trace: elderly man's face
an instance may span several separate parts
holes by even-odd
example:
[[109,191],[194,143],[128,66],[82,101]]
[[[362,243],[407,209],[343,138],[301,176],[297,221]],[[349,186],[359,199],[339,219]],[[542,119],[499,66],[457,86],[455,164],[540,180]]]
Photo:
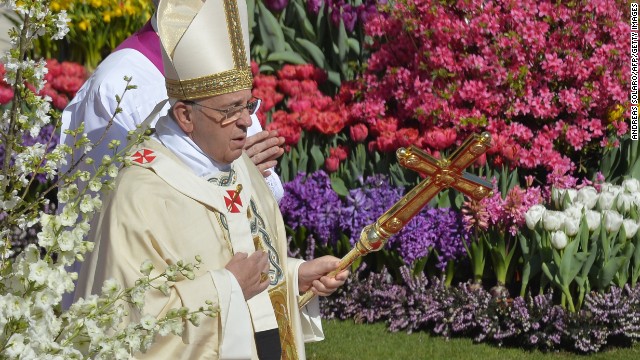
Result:
[[252,124],[249,111],[246,106],[252,99],[251,93],[249,89],[190,102],[184,102],[186,105],[185,110],[191,123],[181,127],[187,134],[206,154],[219,163],[228,164],[241,156],[246,140],[248,127]]

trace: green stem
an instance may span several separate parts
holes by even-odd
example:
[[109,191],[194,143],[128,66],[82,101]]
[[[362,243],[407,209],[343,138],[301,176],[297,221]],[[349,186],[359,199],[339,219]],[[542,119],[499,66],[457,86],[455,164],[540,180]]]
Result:
[[455,261],[451,260],[447,262],[447,265],[445,271],[445,285],[446,287],[450,287],[455,274]]

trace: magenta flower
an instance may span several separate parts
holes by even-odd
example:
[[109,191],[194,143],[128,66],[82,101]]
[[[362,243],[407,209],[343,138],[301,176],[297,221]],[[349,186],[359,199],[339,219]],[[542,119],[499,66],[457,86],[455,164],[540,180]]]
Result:
[[276,13],[280,12],[286,8],[289,2],[289,0],[264,0],[264,3],[267,8],[272,12]]

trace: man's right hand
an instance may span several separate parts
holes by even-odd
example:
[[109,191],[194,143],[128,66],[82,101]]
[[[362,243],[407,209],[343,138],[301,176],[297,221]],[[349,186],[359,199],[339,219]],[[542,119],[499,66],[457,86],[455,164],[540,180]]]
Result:
[[278,136],[278,132],[274,130],[270,131],[265,130],[248,137],[245,144],[244,150],[265,178],[272,173],[269,169],[273,168],[278,164],[277,159],[284,154],[284,150],[282,147],[285,141],[284,137]]
[[242,289],[245,300],[248,300],[265,290],[269,286],[269,281],[261,281],[261,273],[268,274],[269,270],[268,254],[264,251],[257,251],[247,257],[247,253],[240,252],[235,254],[225,267],[229,271],[234,275],[239,284]]

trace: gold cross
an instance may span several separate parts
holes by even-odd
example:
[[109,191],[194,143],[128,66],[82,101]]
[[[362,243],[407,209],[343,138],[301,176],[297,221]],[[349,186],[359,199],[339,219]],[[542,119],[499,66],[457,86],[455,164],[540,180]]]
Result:
[[[380,250],[391,236],[398,232],[438,193],[446,188],[452,188],[459,191],[475,200],[479,200],[492,194],[492,185],[488,181],[463,171],[489,149],[491,141],[490,133],[485,132],[480,135],[474,134],[468,137],[458,149],[451,155],[450,159],[436,159],[417,147],[413,146],[409,149],[399,148],[396,153],[399,163],[405,167],[428,177],[406,194],[388,210],[373,224],[368,225],[362,230],[360,238],[353,249],[342,259],[337,269],[328,274],[331,278],[348,267],[358,258],[371,252]],[[299,299],[299,308],[305,306],[314,296],[310,290]]]

